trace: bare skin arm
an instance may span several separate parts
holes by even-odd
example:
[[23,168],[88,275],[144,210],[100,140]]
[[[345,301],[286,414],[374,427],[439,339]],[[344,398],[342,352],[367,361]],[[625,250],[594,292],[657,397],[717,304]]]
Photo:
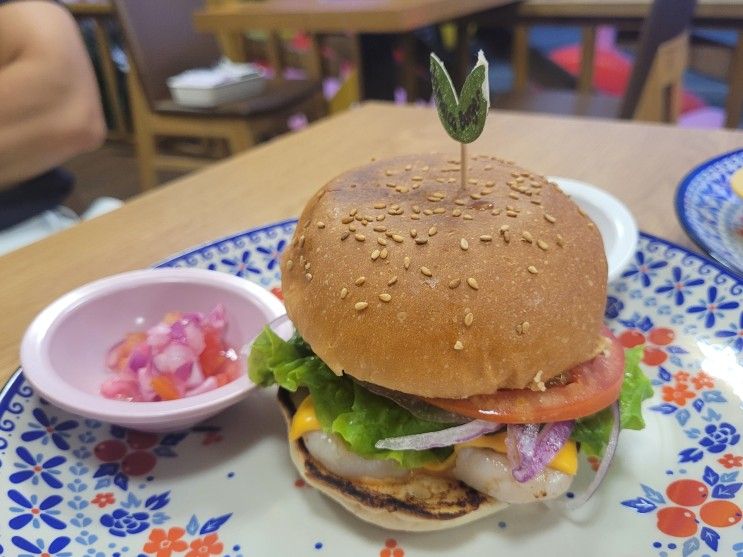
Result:
[[0,190],[49,170],[75,155],[98,148],[105,138],[105,123],[92,67],[73,18],[64,8],[43,0],[27,0],[0,5]]

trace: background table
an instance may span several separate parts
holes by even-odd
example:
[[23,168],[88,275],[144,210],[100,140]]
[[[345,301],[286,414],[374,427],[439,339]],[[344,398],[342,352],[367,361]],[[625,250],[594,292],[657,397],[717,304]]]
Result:
[[[469,42],[464,18],[483,11],[511,4],[517,0],[355,0],[351,1],[305,0],[265,0],[253,2],[244,2],[232,0],[211,0],[204,10],[195,14],[194,19],[197,30],[212,32],[222,37],[221,42],[228,56],[234,59],[241,59],[241,50],[238,41],[225,39],[225,34],[231,33],[233,37],[248,30],[263,30],[273,32],[284,30],[304,31],[312,34],[329,33],[350,33],[358,35],[375,34],[400,34],[403,60],[402,83],[411,101],[415,98],[414,44],[410,32],[431,25],[459,19],[457,55],[458,63],[456,83],[463,81],[464,69],[469,63]],[[366,83],[373,79],[375,71],[361,71]],[[369,62],[362,53],[359,57],[361,66],[368,66]],[[389,100],[393,92],[389,91]],[[391,58],[387,63],[392,64]]]
[[[30,320],[48,303],[70,289],[102,276],[149,266],[177,252],[247,228],[297,215],[313,192],[339,173],[378,157],[417,152],[442,151],[458,156],[459,146],[447,137],[433,109],[370,103],[261,146],[131,200],[124,207],[0,258],[0,385],[17,368],[19,341]],[[470,153],[499,154],[535,171],[587,181],[610,191],[629,206],[642,229],[688,247],[692,245],[679,226],[673,212],[673,197],[677,184],[692,167],[711,157],[743,145],[742,131],[704,131],[635,123],[498,112],[491,113],[481,138],[470,147]]]

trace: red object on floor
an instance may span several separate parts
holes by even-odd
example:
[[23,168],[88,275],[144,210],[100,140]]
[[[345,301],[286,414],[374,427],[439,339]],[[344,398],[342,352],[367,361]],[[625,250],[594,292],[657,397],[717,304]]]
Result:
[[[596,90],[612,96],[622,96],[628,84],[632,68],[632,59],[618,50],[611,48],[597,48],[594,60],[594,74],[593,85]],[[580,70],[581,58],[581,50],[579,45],[571,45],[551,51],[549,55],[550,60],[572,75],[577,76]],[[682,98],[681,112],[683,113],[705,107],[705,102],[694,94],[684,91]]]

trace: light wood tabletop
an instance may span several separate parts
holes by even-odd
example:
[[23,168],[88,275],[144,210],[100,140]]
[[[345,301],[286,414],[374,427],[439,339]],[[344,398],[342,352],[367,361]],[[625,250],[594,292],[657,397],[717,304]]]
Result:
[[[518,5],[517,11],[519,16],[541,18],[563,18],[578,19],[582,18],[615,19],[629,18],[634,19],[646,17],[652,0],[526,0]],[[716,22],[743,23],[743,3],[739,0],[697,0],[697,4],[694,17],[696,22],[701,23],[712,21]]]
[[[0,384],[4,383],[18,365],[19,340],[30,321],[48,303],[73,288],[106,275],[149,266],[182,250],[255,226],[298,215],[312,193],[339,173],[377,158],[407,153],[439,151],[458,156],[459,146],[448,138],[432,108],[368,103],[359,108],[319,122],[304,130],[275,140],[135,198],[114,211],[0,258]],[[710,157],[743,146],[743,132],[681,129],[658,125],[500,112],[492,112],[482,137],[470,147],[470,153],[497,154],[541,173],[586,181],[609,191],[629,206],[642,229],[691,248],[691,243],[679,227],[672,208],[676,185],[691,168]]]
[[242,31],[248,29],[262,29],[266,30],[285,29],[324,33],[343,32],[366,33],[397,33],[409,31],[429,25],[467,16],[489,9],[512,3],[515,0],[469,0],[463,1],[435,0],[263,0],[256,2],[233,2],[216,3],[195,14],[194,20],[198,30],[211,32]]

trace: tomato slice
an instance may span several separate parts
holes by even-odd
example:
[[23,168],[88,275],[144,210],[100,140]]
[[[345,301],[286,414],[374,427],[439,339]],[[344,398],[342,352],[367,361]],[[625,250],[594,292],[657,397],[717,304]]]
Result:
[[570,370],[570,380],[567,384],[549,387],[546,391],[533,391],[529,389],[511,389],[501,390],[491,395],[478,395],[463,399],[447,399],[441,398],[425,399],[428,403],[448,411],[476,419],[506,423],[543,423],[581,418],[595,413],[609,406],[618,398],[624,377],[624,351],[621,345],[608,328],[604,327],[602,334],[611,340],[608,356],[601,355]]

